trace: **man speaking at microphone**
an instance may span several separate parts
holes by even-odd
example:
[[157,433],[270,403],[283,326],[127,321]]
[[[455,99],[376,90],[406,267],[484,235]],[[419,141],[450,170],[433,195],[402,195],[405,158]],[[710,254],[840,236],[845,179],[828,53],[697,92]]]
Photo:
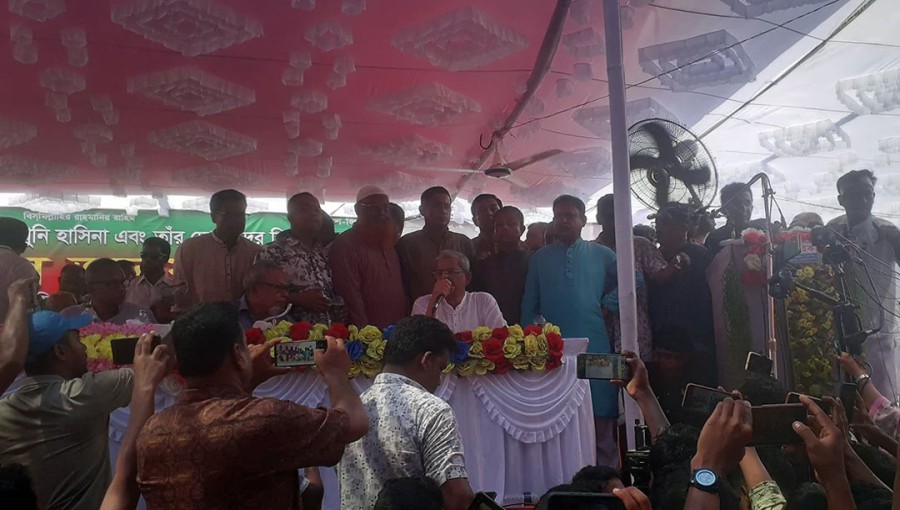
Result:
[[479,292],[467,292],[466,289],[472,278],[469,259],[459,251],[445,250],[440,252],[436,259],[433,274],[435,281],[432,294],[419,297],[412,307],[412,315],[425,315],[436,318],[447,325],[454,333],[473,330],[481,326],[492,328],[505,327],[507,324],[494,297],[487,293]]
[[837,182],[838,199],[846,214],[830,221],[827,226],[836,233],[836,242],[851,244],[853,251],[860,259],[861,264],[852,264],[848,269],[851,300],[860,305],[860,316],[863,330],[882,328],[863,343],[865,356],[870,369],[871,381],[877,389],[894,401],[897,395],[896,334],[898,329],[897,306],[896,264],[900,261],[900,231],[892,222],[871,215],[874,203],[876,178],[870,170],[855,170],[842,175]]

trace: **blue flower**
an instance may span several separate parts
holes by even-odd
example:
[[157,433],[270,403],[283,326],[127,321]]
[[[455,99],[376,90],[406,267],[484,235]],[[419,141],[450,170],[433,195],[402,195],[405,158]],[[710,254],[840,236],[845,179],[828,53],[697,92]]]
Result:
[[468,343],[462,342],[457,342],[458,347],[456,353],[450,356],[450,361],[455,364],[459,364],[467,359],[470,347]]
[[351,360],[355,362],[361,358],[365,350],[365,349],[361,341],[357,340],[346,343],[345,347]]
[[395,328],[395,325],[391,325],[389,326],[383,330],[383,340],[388,341],[392,333]]

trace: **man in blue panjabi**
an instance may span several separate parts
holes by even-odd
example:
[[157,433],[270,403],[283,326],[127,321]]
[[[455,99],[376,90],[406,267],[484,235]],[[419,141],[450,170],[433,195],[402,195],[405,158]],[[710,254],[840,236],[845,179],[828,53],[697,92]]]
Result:
[[[601,307],[603,299],[617,286],[616,257],[613,251],[603,245],[582,240],[581,233],[587,222],[584,202],[574,196],[562,195],[553,202],[553,225],[559,240],[533,253],[529,266],[522,306],[522,324],[530,324],[538,314],[558,327],[566,337],[585,337],[589,339],[588,351],[594,353],[610,353],[610,343]],[[618,456],[615,435],[618,412],[617,389],[605,381],[591,381],[592,400],[597,431],[597,465],[618,466]]]

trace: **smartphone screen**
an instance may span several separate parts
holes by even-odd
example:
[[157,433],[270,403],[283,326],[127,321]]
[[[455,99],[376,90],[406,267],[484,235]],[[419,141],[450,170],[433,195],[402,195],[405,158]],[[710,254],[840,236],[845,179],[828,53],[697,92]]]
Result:
[[602,354],[582,353],[577,355],[576,359],[577,363],[577,378],[582,379],[611,380],[615,379],[628,380],[631,378],[630,368],[625,361],[624,355],[616,354]]
[[[117,365],[130,365],[134,364],[134,357],[136,345],[139,337],[128,337],[126,338],[112,339],[110,342],[113,363]],[[159,335],[154,335],[151,349],[155,349],[161,342]]]
[[727,398],[731,397],[730,393],[691,383],[686,386],[682,406],[683,410],[693,413],[701,414],[707,418],[712,414],[718,404]]
[[773,367],[773,361],[767,357],[755,352],[749,352],[748,355],[745,366],[746,371],[766,375],[771,375]]
[[[819,406],[825,413],[830,415],[832,407],[830,403],[818,398],[807,395],[805,395],[809,398]],[[795,392],[790,392],[787,396],[785,403],[790,404],[797,404],[801,403],[799,398],[802,394]]]
[[551,493],[548,498],[548,510],[625,510],[624,503],[616,496],[611,494],[591,493],[560,492],[558,493]]
[[805,423],[807,419],[806,407],[802,404],[776,404],[751,407],[753,422],[753,435],[750,444],[752,446],[777,446],[801,443],[801,438],[793,429],[793,423],[797,421]]
[[314,357],[314,351],[317,349],[325,349],[328,344],[324,341],[316,341],[303,341],[279,343],[274,346],[275,354],[275,366],[284,367],[311,366],[315,364]]

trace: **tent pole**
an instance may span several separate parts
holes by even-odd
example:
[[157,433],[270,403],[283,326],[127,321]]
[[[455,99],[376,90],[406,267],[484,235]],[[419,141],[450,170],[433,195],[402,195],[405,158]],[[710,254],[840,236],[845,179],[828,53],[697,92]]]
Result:
[[[641,354],[637,342],[637,320],[636,287],[634,272],[634,247],[632,233],[632,219],[628,144],[625,105],[626,101],[619,0],[604,0],[604,26],[609,94],[611,146],[615,217],[615,238],[616,242],[618,282],[622,349]],[[633,400],[625,398],[625,423],[629,449],[634,449],[633,425],[635,420],[641,416]]]

